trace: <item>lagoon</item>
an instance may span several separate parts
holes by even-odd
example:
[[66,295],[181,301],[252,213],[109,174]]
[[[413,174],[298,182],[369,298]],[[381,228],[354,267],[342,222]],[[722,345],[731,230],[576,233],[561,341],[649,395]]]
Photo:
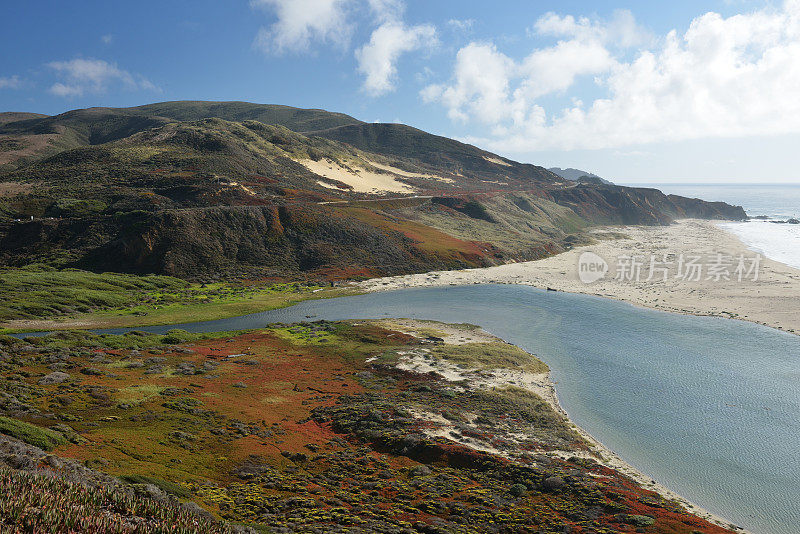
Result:
[[800,337],[746,322],[718,318],[687,316],[656,311],[598,297],[545,291],[530,287],[506,285],[477,285],[439,288],[415,288],[324,300],[309,301],[287,308],[216,321],[140,329],[159,333],[174,328],[205,332],[257,328],[275,322],[405,317],[477,324],[496,335],[531,352],[550,365],[560,402],[573,421],[638,469],[693,502],[757,534],[797,534],[800,523]]

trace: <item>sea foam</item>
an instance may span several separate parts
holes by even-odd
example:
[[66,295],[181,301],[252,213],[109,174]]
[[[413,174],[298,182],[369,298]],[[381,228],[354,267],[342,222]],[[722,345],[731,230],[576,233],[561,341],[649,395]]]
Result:
[[720,227],[734,234],[749,248],[769,258],[800,270],[800,225],[784,223],[779,224],[768,220],[752,220],[745,222],[731,222],[721,223]]

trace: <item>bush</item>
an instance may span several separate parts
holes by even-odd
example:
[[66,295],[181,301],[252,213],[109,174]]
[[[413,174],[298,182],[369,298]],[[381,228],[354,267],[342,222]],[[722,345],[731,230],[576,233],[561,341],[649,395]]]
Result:
[[0,433],[10,436],[47,451],[50,451],[56,447],[68,443],[62,434],[11,418],[0,416]]
[[166,335],[162,339],[163,344],[179,344],[188,342],[194,340],[197,336],[185,330],[179,329],[173,329],[168,331]]
[[164,492],[170,494],[186,499],[191,498],[191,492],[187,489],[175,483],[164,480],[158,478],[141,475],[132,474],[118,477],[124,482],[130,484],[148,484],[156,486]]

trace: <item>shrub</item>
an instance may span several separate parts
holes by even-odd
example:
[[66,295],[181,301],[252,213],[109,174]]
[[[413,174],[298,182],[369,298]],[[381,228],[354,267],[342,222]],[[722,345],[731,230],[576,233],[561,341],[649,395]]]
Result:
[[66,444],[67,441],[62,434],[11,418],[0,416],[0,433],[11,436],[27,443],[45,450],[49,451],[60,445]]
[[157,487],[166,493],[187,499],[191,497],[191,492],[182,486],[162,479],[141,475],[132,474],[118,477],[124,482],[130,484],[150,484]]

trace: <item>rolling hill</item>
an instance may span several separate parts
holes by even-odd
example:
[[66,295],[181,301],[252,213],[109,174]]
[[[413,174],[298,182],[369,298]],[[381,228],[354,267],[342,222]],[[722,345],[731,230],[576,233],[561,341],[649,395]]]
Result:
[[237,102],[167,102],[131,108],[89,108],[54,116],[4,115],[0,123],[0,264],[19,266],[35,262],[94,270],[166,274],[195,279],[240,277],[311,278],[332,279],[479,266],[548,256],[587,239],[582,230],[596,224],[666,224],[678,217],[744,219],[742,208],[665,195],[657,190],[572,182],[542,167],[519,163],[463,143],[399,124],[371,124],[340,113]]

